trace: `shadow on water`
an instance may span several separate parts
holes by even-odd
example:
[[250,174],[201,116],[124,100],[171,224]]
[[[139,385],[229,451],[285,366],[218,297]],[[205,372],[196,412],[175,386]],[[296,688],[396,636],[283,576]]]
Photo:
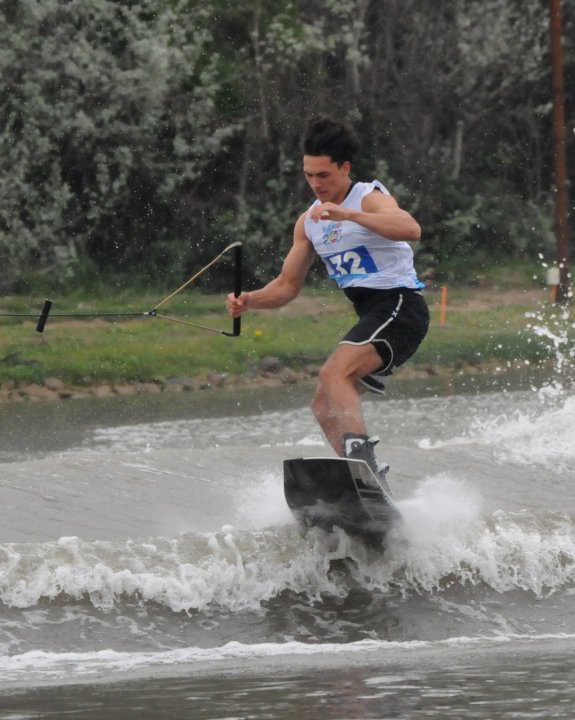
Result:
[[473,720],[504,717],[525,718],[538,717],[572,719],[572,666],[565,661],[565,651],[559,653],[544,645],[534,649],[536,660],[514,647],[460,651],[454,650],[450,659],[435,651],[399,652],[396,657],[386,655],[362,660],[321,660],[318,669],[316,660],[291,658],[279,663],[259,663],[254,667],[236,667],[231,672],[213,677],[160,677],[115,684],[75,685],[13,691],[2,699],[4,717],[57,719],[66,716],[87,720],[105,717],[109,720],[155,720],[159,718],[180,719],[241,720],[248,718],[279,720],[296,717],[301,720],[371,718],[401,720],[423,719],[444,720],[466,718]]

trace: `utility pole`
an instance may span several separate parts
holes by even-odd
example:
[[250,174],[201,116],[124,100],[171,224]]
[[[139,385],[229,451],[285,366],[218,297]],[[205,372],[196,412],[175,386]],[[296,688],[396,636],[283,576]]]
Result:
[[566,304],[570,299],[570,281],[569,264],[567,177],[565,112],[564,113],[565,97],[563,71],[561,6],[561,0],[549,0],[552,68],[553,104],[554,168],[555,184],[555,220],[557,244],[557,262],[560,272],[560,278],[555,301],[560,304]]

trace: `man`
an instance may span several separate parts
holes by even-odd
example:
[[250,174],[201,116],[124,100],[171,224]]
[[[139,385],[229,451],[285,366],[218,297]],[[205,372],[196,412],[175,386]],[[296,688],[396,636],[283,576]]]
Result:
[[350,128],[327,117],[316,117],[309,122],[303,136],[303,172],[317,199],[298,219],[294,229],[293,244],[277,277],[259,290],[228,296],[228,311],[235,318],[248,310],[276,308],[287,304],[297,296],[316,255],[323,260],[329,273],[353,304],[359,319],[337,346],[320,371],[319,383],[312,402],[312,410],[327,439],[338,455],[366,460],[384,486],[388,465],[377,465],[374,448],[378,438],[369,436],[363,420],[360,396],[366,389],[383,394],[386,378],[415,352],[427,332],[429,321],[429,313],[413,265],[413,253],[407,241],[417,241],[422,233],[420,227],[411,215],[402,209],[380,182],[351,182],[350,172],[358,144]]

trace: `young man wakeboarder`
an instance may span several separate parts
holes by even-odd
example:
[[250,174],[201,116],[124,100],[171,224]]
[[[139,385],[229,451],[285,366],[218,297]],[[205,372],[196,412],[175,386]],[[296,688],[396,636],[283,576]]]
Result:
[[419,240],[421,233],[420,226],[409,213],[402,209],[380,181],[354,182],[349,178],[353,159],[358,150],[357,141],[350,127],[326,117],[315,117],[308,123],[303,136],[303,172],[317,200],[298,218],[295,225],[292,246],[284,261],[280,274],[261,289],[227,297],[228,312],[235,318],[251,309],[270,309],[286,305],[298,295],[317,253],[323,261],[329,274],[353,304],[359,320],[342,339],[320,370],[318,386],[311,405],[313,412],[327,439],[339,456],[365,460],[386,488],[385,475],[390,466],[377,463],[374,448],[379,439],[368,434],[363,419],[360,396],[366,390],[383,394],[387,377],[416,351],[426,334],[429,323],[429,314],[413,264],[413,252],[408,242]]

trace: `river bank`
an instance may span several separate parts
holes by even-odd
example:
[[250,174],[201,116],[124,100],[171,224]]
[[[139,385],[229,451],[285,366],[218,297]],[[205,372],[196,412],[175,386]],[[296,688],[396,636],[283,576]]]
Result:
[[[309,364],[302,368],[294,368],[283,364],[278,358],[265,357],[258,370],[240,374],[220,373],[208,373],[200,377],[176,377],[157,382],[99,383],[82,386],[70,385],[58,378],[46,378],[41,384],[35,383],[20,385],[12,381],[3,384],[0,390],[0,403],[14,403],[63,400],[70,401],[93,398],[131,397],[142,395],[208,394],[222,390],[244,390],[298,385],[307,383],[313,385],[319,373],[320,364]],[[398,369],[393,378],[393,382],[421,382],[427,379],[436,379],[448,384],[456,378],[473,378],[492,377],[502,373],[526,371],[525,364],[521,362],[503,365],[496,359],[476,365],[459,364],[455,367],[407,365]],[[547,363],[541,370],[550,368]]]
[[[291,385],[315,381],[322,364],[354,317],[346,300],[327,291],[302,293],[292,304],[279,310],[248,313],[243,320],[241,337],[232,339],[193,330],[179,324],[154,321],[150,319],[110,322],[104,319],[78,320],[54,319],[42,334],[36,333],[32,322],[6,324],[2,329],[2,345],[0,351],[0,403],[63,400],[156,394],[201,393],[223,389]],[[554,356],[553,340],[536,328],[557,321],[543,289],[458,288],[450,291],[448,309],[440,307],[439,292],[426,292],[431,314],[430,332],[412,360],[398,370],[395,376],[404,380],[496,374],[504,370],[548,365]],[[181,312],[211,326],[227,321],[221,310],[224,297],[193,295],[193,308],[182,305]],[[562,332],[572,332],[570,322],[564,319]]]

